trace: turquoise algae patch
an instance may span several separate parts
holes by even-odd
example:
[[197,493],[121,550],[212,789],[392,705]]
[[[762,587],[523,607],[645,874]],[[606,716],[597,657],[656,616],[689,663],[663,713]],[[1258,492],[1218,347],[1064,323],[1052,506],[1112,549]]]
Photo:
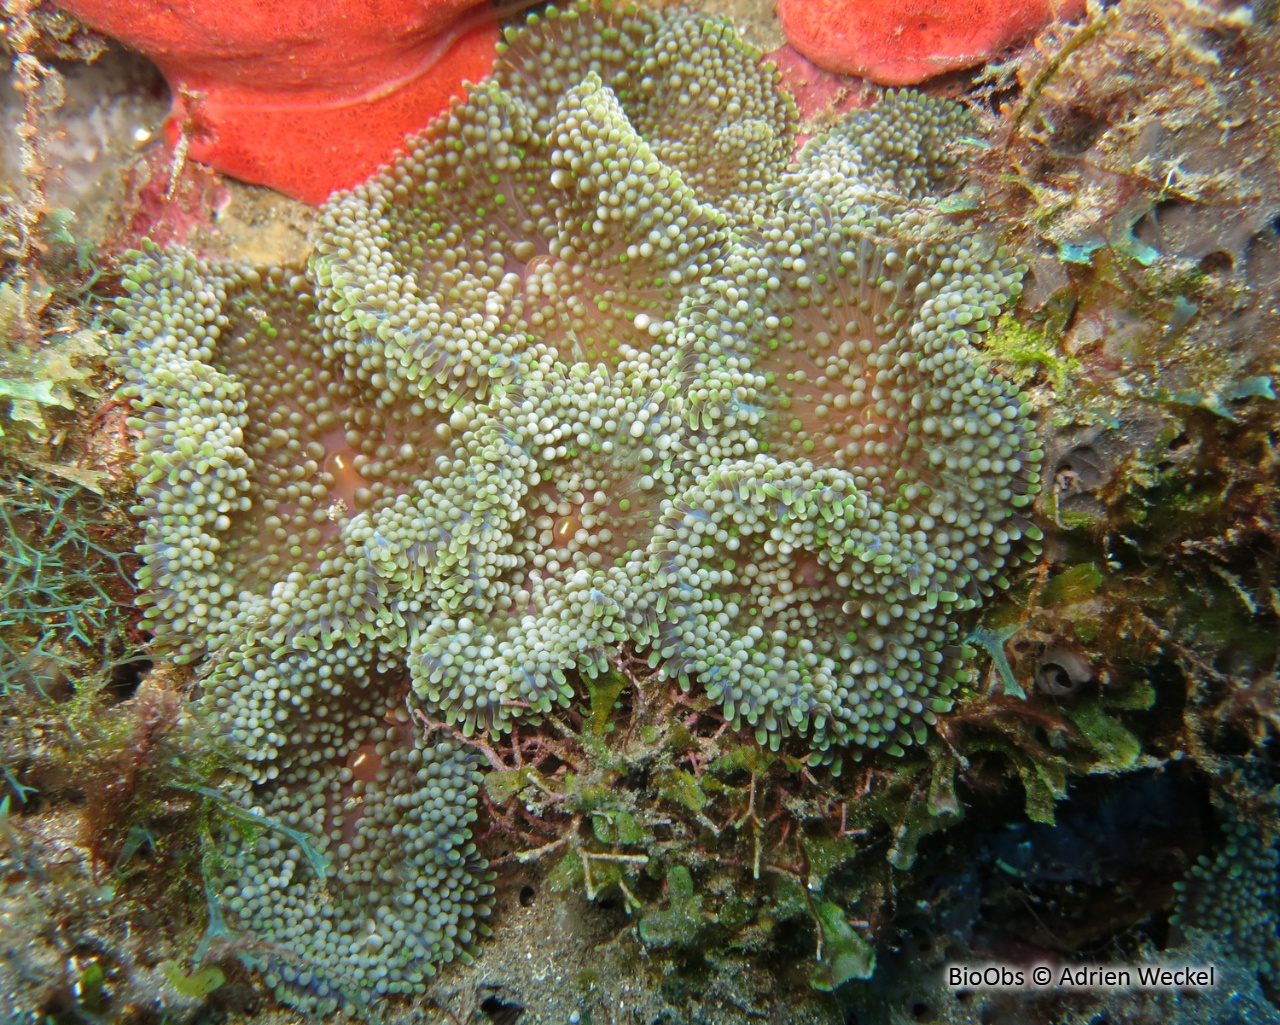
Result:
[[[975,360],[973,345],[1019,292],[1023,268],[943,200],[960,185],[968,117],[958,104],[900,91],[809,143],[793,164],[795,113],[770,67],[721,24],[689,15],[579,6],[509,32],[494,74],[383,172],[325,205],[307,266],[257,267],[150,250],[129,269],[115,360],[134,408],[149,625],[161,650],[204,663],[203,703],[238,743],[245,826],[225,838],[214,894],[231,927],[261,938],[280,994],[310,1008],[352,1004],[360,994],[415,992],[439,962],[463,955],[481,933],[493,891],[470,839],[478,778],[466,752],[411,722],[404,700],[466,732],[506,729],[570,701],[573,673],[597,674],[623,641],[650,652],[663,677],[705,689],[733,724],[775,748],[790,735],[820,764],[919,742],[964,678],[960,625],[1040,536],[1024,513],[1038,489],[1042,454],[1018,390]],[[269,822],[312,838],[325,878],[295,840]]]

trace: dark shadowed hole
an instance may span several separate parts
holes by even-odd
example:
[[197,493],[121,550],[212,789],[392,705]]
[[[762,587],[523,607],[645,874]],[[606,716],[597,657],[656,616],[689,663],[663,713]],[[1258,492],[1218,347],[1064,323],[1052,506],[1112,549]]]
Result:
[[913,1020],[919,1022],[932,1022],[936,1021],[936,1015],[933,1008],[927,1003],[922,1001],[918,1001],[911,1006],[910,1013]]
[[530,907],[534,902],[536,894],[535,888],[529,884],[524,884],[519,891],[519,902],[522,907]]
[[847,1014],[844,1020],[844,1025],[860,1025],[858,1016],[855,1011],[850,1010]]
[[919,956],[925,956],[933,950],[933,943],[931,934],[922,928],[913,928],[908,931],[906,945]]
[[[1189,448],[1192,444],[1192,439],[1183,431],[1177,435],[1168,445],[1167,456],[1175,457]],[[1175,465],[1172,458],[1167,458],[1160,461],[1157,465],[1157,469],[1163,472],[1168,470]]]
[[1235,264],[1234,258],[1227,252],[1219,250],[1209,253],[1200,260],[1198,264],[1199,269],[1207,275],[1229,274],[1234,270]]
[[1082,109],[1076,108],[1069,111],[1065,120],[1055,130],[1050,144],[1055,152],[1066,155],[1079,155],[1090,149],[1099,136],[1109,127],[1105,119],[1097,117]]
[[516,1003],[504,1001],[495,996],[489,996],[480,1005],[480,1009],[494,1025],[516,1025],[524,1010],[523,1006]]
[[1037,672],[1037,685],[1041,691],[1057,696],[1067,696],[1073,693],[1078,687],[1078,683],[1072,677],[1066,668],[1053,662],[1043,662]]
[[619,782],[618,786],[635,791],[642,791],[648,787],[650,780],[650,768],[647,763],[625,774]]
[[111,693],[115,699],[123,701],[134,695],[142,678],[151,670],[153,664],[152,660],[139,658],[119,663],[112,668],[110,686]]
[[1152,209],[1157,221],[1170,219],[1177,211],[1188,208],[1192,204],[1181,198],[1169,198],[1157,202]]

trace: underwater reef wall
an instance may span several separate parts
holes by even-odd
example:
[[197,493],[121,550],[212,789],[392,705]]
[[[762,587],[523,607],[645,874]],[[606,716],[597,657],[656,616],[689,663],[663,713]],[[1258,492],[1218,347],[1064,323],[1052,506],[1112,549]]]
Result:
[[308,1007],[357,1006],[365,995],[418,991],[439,962],[463,955],[482,931],[493,887],[470,838],[479,778],[465,749],[437,730],[505,733],[570,701],[572,673],[595,677],[624,641],[647,653],[660,678],[703,689],[733,726],[775,750],[790,736],[814,766],[922,743],[967,676],[962,627],[1041,535],[1027,517],[1043,456],[1020,392],[972,349],[1019,292],[1025,268],[952,204],[975,127],[958,104],[902,91],[809,143],[793,163],[795,111],[767,66],[724,26],[691,15],[576,6],[509,32],[494,74],[383,172],[323,207],[314,253],[305,266],[250,266],[150,248],[127,269],[114,360],[135,413],[147,624],[160,650],[203,665],[202,704],[236,741],[244,824],[224,837],[210,897],[232,927],[262,938],[261,963],[282,996]]
[[[0,503],[9,522],[0,555],[0,922],[0,987],[30,1019],[255,1020],[280,998],[312,1013],[343,1007],[365,1017],[733,1023],[940,1022],[1280,1020],[1276,1006],[1280,564],[1276,382],[1280,363],[1280,27],[1276,3],[1117,0],[979,70],[881,101],[843,123],[796,119],[771,70],[720,26],[686,14],[564,10],[508,35],[499,72],[382,176],[326,207],[309,258],[224,262],[139,244],[184,236],[197,252],[298,252],[316,213],[150,145],[87,203],[56,188],[63,113],[70,139],[119,134],[58,88],[136,101],[69,16],[19,3],[3,16],[23,147],[0,201]],[[1220,968],[1213,993],[949,991],[941,966],[981,957],[1089,964],[1103,950],[1117,962],[1159,958]],[[799,101],[867,102],[872,90],[828,77],[815,85],[785,49],[776,56]],[[131,585],[142,533],[144,607]]]

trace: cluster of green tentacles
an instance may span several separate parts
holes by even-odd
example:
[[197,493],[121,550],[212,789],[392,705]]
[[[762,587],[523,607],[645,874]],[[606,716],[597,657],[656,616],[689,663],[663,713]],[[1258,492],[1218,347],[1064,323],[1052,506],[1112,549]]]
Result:
[[[970,119],[954,102],[896,92],[794,153],[796,115],[773,70],[723,25],[690,14],[578,6],[509,32],[493,74],[383,172],[322,208],[313,254],[304,267],[207,262],[181,250],[143,253],[129,271],[116,360],[136,412],[149,627],[178,658],[205,660],[204,702],[241,745],[246,804],[316,838],[342,900],[319,907],[317,888],[290,842],[276,834],[230,844],[225,899],[244,924],[363,986],[399,992],[472,940],[489,891],[467,834],[476,779],[458,746],[386,714],[409,701],[433,720],[501,732],[571,700],[575,673],[597,674],[623,642],[649,652],[662,676],[705,689],[732,723],[775,747],[792,735],[816,763],[921,741],[964,677],[960,625],[1039,535],[1023,514],[1037,489],[1041,453],[1020,394],[975,357],[973,345],[1019,292],[1023,268],[946,200],[959,184]],[[382,808],[397,838],[374,839]],[[323,910],[333,928],[304,925]]]

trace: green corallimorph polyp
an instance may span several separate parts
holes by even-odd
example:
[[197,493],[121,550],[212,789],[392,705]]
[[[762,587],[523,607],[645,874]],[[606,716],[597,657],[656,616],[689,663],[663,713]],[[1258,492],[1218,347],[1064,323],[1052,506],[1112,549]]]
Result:
[[[465,951],[491,892],[468,840],[476,788],[463,754],[389,714],[409,686],[429,718],[500,732],[572,700],[574,671],[597,677],[623,641],[651,651],[663,676],[705,688],[732,721],[772,747],[795,735],[816,763],[918,743],[963,678],[960,625],[1039,535],[1020,512],[1037,492],[1042,455],[1017,389],[976,359],[973,344],[1018,293],[1023,268],[941,200],[955,187],[971,122],[958,104],[900,91],[809,143],[792,165],[795,112],[773,72],[724,25],[688,14],[578,5],[507,32],[494,73],[376,177],[327,203],[305,268],[215,264],[180,251],[139,254],[118,313],[117,363],[135,411],[150,627],[177,657],[207,660],[203,700],[241,746],[244,805],[312,834],[334,856],[328,881],[312,879],[286,842],[227,838],[222,897],[238,924],[300,954],[306,978],[333,993],[414,991],[432,963]],[[327,887],[323,929],[305,927]]]
[[1277,914],[1277,885],[1280,860],[1273,841],[1266,837],[1235,808],[1227,808],[1222,844],[1215,856],[1201,855],[1182,881],[1177,882],[1171,924],[1184,933],[1203,933],[1220,941],[1246,967],[1272,981],[1280,976],[1280,921]]

